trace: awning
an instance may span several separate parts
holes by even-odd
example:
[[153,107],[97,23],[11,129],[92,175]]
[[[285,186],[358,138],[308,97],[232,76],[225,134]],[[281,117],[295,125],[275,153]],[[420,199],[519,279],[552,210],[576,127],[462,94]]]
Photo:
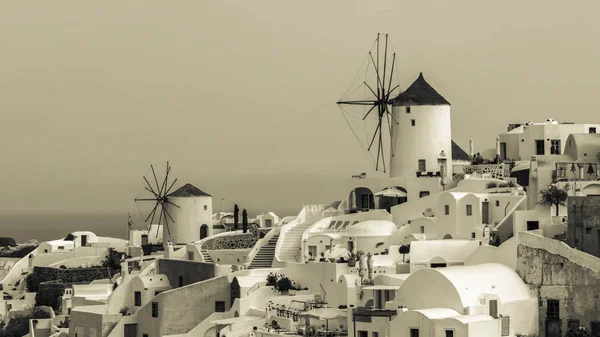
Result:
[[368,286],[361,289],[365,290],[396,290],[400,288],[400,286],[390,285],[374,285],[372,286]]
[[210,323],[212,324],[227,325],[236,323],[244,321],[248,321],[261,319],[260,317],[252,316],[240,316],[242,317],[237,317],[212,321]]
[[314,309],[304,313],[302,313],[298,316],[306,316],[317,319],[322,320],[327,320],[339,318],[345,318],[347,315],[346,311],[340,309],[330,308],[317,308],[319,309]]
[[407,195],[406,191],[404,191],[396,187],[388,187],[383,190],[374,194],[375,196],[392,197],[407,197]]

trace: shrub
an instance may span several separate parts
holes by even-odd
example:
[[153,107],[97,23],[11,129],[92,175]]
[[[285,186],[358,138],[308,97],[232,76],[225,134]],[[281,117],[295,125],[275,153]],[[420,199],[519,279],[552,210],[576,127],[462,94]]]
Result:
[[52,307],[56,312],[60,309],[62,298],[66,285],[61,283],[41,283],[35,297],[36,302],[36,306],[47,306]]
[[498,186],[499,185],[494,182],[490,182],[486,184],[485,187],[487,189],[495,188],[498,187]]
[[50,314],[36,307],[30,315],[19,316],[11,318],[7,326],[0,330],[0,337],[20,337],[29,334],[29,319],[39,319],[50,318]]
[[283,275],[279,275],[279,277],[275,286],[276,289],[281,292],[285,292],[291,290],[293,287],[292,282],[287,276]]
[[266,278],[267,284],[265,285],[270,286],[276,286],[277,280],[277,274],[273,273],[269,273],[267,276],[267,280]]
[[76,237],[77,236],[75,236],[71,233],[70,233],[63,239],[66,241],[74,241]]
[[17,246],[16,242],[14,238],[6,237],[0,237],[0,247],[13,247]]

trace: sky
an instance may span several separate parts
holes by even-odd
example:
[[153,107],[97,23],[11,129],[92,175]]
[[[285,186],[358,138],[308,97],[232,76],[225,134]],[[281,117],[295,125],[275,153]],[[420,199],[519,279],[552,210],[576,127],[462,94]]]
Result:
[[149,164],[162,165],[168,160],[179,183],[189,182],[213,195],[217,212],[222,197],[226,209],[237,203],[255,210],[292,212],[304,203],[321,203],[342,199],[334,187],[336,181],[373,168],[335,105],[358,71],[377,33],[388,33],[397,55],[397,71],[404,89],[422,72],[433,87],[452,103],[452,138],[466,150],[471,137],[477,150],[494,147],[495,136],[511,123],[545,120],[550,117],[561,121],[596,122],[596,98],[600,88],[599,3],[594,0],[569,1],[547,0],[487,2],[478,0],[380,1],[107,1],[97,2],[56,0],[44,2],[4,1],[0,5],[0,213],[138,213],[134,199],[141,193]]

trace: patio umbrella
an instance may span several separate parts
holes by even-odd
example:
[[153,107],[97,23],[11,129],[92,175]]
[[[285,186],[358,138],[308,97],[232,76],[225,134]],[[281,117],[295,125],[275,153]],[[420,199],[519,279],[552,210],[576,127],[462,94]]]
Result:
[[407,197],[407,193],[395,187],[391,187],[383,190],[374,194],[375,196],[394,197],[398,197],[396,198],[403,197]]
[[346,316],[346,311],[338,309],[332,308],[318,308],[306,312],[299,315],[310,318],[306,320],[307,324],[306,330],[308,335],[309,326],[310,322],[309,319],[312,318],[320,320],[326,320],[326,335],[328,331],[328,321],[332,319],[345,318]]

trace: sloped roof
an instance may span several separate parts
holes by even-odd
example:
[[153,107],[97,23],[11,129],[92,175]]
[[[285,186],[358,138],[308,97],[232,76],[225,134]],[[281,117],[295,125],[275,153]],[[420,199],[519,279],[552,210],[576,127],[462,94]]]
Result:
[[419,77],[403,92],[391,101],[393,106],[405,106],[428,105],[449,105],[451,104],[430,85],[425,80],[422,73],[420,73]]
[[188,183],[168,195],[167,197],[199,197],[203,196],[210,197],[212,196],[204,192],[191,184]]
[[471,161],[471,158],[468,153],[462,149],[459,145],[452,140],[452,145],[451,143],[452,149],[452,160]]

